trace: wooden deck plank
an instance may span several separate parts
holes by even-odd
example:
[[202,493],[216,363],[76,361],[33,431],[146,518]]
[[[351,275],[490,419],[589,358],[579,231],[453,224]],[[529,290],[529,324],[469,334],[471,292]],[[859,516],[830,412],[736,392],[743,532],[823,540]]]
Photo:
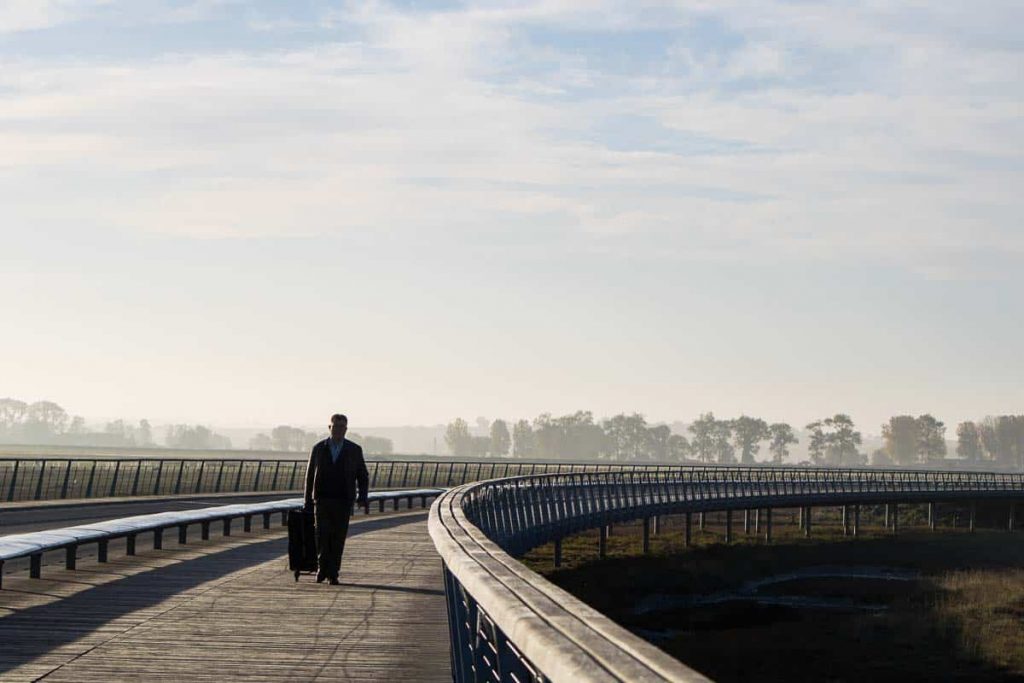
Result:
[[286,566],[284,530],[244,535],[160,551],[145,551],[135,558],[111,558],[111,564],[82,566],[79,571],[50,570],[42,580],[6,577],[0,603],[0,680],[92,681],[315,680],[375,681],[388,680],[443,681],[451,680],[446,617],[440,564],[426,531],[425,513],[418,511],[380,517],[354,518],[339,587],[316,583],[306,575],[296,584]]

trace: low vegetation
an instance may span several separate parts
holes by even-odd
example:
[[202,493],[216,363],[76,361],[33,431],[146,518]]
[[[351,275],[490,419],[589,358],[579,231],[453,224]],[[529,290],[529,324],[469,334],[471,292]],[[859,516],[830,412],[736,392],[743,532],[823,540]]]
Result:
[[[597,559],[597,531],[590,531],[563,541],[563,568],[554,570],[552,545],[532,550],[523,561],[557,584],[687,664],[717,680],[863,680],[867,679],[1014,680],[1024,677],[1024,534],[989,529],[970,534],[963,528],[949,529],[952,517],[944,517],[947,528],[934,533],[921,526],[920,510],[913,510],[895,540],[880,524],[862,527],[859,539],[845,538],[834,514],[817,521],[808,540],[796,524],[779,523],[796,519],[796,512],[778,511],[772,545],[743,532],[742,515],[734,526],[734,544],[724,545],[721,515],[709,515],[706,531],[698,531],[694,515],[693,546],[684,550],[680,518],[663,521],[662,533],[652,538],[652,553],[642,556],[640,524],[616,525],[608,539],[608,558]],[[673,598],[729,593],[753,580],[821,567],[881,567],[909,572],[910,581],[806,578],[787,582],[779,591],[806,600],[834,601],[840,608],[800,607],[745,598],[695,606]],[[661,609],[636,610],[638,605],[660,605]]]

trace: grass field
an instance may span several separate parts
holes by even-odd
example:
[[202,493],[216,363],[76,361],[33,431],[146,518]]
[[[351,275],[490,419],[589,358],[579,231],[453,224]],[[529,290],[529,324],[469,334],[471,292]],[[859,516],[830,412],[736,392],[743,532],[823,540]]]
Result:
[[[692,549],[684,549],[680,519],[672,517],[652,540],[652,553],[642,556],[640,524],[617,525],[608,540],[609,558],[598,560],[596,530],[563,541],[563,569],[552,568],[553,546],[538,547],[523,559],[530,567],[682,661],[717,680],[1024,680],[1024,534],[993,530],[926,530],[919,510],[907,510],[899,539],[886,534],[881,525],[863,526],[858,539],[844,537],[835,512],[818,517],[808,541],[795,524],[779,523],[791,519],[787,510],[776,512],[773,545],[767,546],[734,522],[734,545],[724,545],[720,515],[709,515],[707,530],[699,532],[694,524]],[[788,582],[782,592],[805,599],[850,602],[843,609],[795,608],[742,599],[708,605],[673,607],[671,600],[734,590],[753,580],[821,566],[838,567],[884,567],[915,572],[916,579],[905,581],[803,579]],[[646,601],[667,606],[641,615],[634,607]],[[951,510],[941,520],[952,523]]]

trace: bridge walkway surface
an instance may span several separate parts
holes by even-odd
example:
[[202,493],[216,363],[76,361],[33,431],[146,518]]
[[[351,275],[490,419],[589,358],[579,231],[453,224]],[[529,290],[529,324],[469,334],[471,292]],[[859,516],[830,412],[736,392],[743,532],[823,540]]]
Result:
[[0,592],[0,681],[97,681],[122,680],[229,681],[236,680],[451,681],[447,620],[440,563],[426,529],[426,512],[422,510],[352,519],[339,586],[317,584],[306,574],[296,583],[286,565],[287,538],[283,527],[180,545],[165,542],[163,550],[142,549],[133,557],[111,554],[109,563],[80,562],[76,571],[47,567],[41,579],[31,579],[21,572],[5,576],[4,590]]

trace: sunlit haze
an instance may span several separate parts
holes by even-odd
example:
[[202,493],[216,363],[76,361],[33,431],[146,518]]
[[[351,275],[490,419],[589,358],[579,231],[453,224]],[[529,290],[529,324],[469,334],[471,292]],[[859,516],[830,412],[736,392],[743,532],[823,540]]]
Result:
[[0,8],[0,397],[57,401],[73,414],[229,425],[320,424],[339,409],[358,425],[436,424],[458,416],[516,419],[585,409],[599,416],[638,411],[652,421],[691,420],[703,411],[803,423],[841,411],[870,433],[892,414],[929,412],[950,424],[988,414],[1024,412],[1022,283],[1024,260],[1024,5],[1017,0],[807,3],[765,1],[462,3],[6,0]]

